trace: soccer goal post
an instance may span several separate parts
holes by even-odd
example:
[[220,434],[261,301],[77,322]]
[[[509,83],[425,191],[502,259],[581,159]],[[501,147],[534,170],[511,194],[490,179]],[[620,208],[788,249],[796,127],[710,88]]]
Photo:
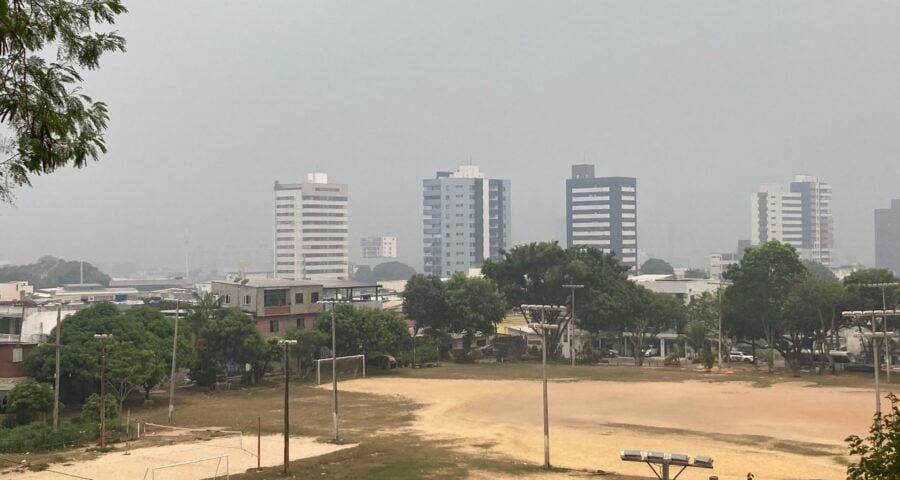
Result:
[[194,478],[201,479],[212,479],[216,480],[221,479],[229,480],[230,476],[229,467],[229,455],[220,455],[211,457],[148,468],[145,473],[144,480],[160,480]]
[[[316,360],[316,374],[317,384],[321,384],[323,381],[331,381],[333,368],[338,380],[365,377],[366,372],[365,355],[354,355],[334,358],[327,358]],[[331,367],[334,360],[334,368]]]
[[255,456],[255,452],[251,451],[250,447],[245,445],[243,432],[238,430],[230,430],[214,427],[207,428],[197,427],[179,427],[148,422],[143,422],[141,430],[144,436],[167,436],[171,437],[188,436],[205,441],[207,445],[224,448],[232,448],[241,450],[249,453]]

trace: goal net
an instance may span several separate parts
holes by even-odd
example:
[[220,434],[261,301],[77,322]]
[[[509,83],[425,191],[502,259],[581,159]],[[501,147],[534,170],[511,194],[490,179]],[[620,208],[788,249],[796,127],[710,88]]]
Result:
[[144,480],[172,480],[195,479],[229,479],[229,459],[228,455],[219,455],[201,459],[181,462],[148,468],[145,473]]
[[177,427],[146,422],[142,423],[140,435],[144,437],[184,437],[179,440],[205,441],[210,447],[231,448],[245,451],[255,456],[255,452],[245,448],[245,444],[242,432],[237,430],[229,430],[215,427],[199,428]]
[[316,360],[316,372],[317,384],[332,382],[332,371],[335,370],[335,374],[338,381],[342,380],[365,377],[365,355],[355,355],[351,356],[338,357],[335,359],[327,358]]

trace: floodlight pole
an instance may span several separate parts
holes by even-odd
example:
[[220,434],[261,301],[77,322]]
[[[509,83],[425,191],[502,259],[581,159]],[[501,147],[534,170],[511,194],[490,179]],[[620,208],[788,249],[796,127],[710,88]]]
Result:
[[876,331],[875,314],[872,312],[871,322],[873,335],[872,340],[874,350],[873,354],[874,366],[875,392],[876,396],[876,412],[880,417],[881,411],[881,402],[879,372],[880,368],[880,361],[877,337],[875,335]]
[[[883,323],[882,327],[885,335],[886,373],[886,380],[889,384],[891,381],[891,366],[890,343],[887,342],[887,318],[886,315],[883,319]],[[876,287],[881,289],[882,297],[882,307],[883,311],[887,311],[886,304],[886,295],[885,291],[886,287],[892,287],[900,285],[900,283],[894,282],[888,283],[876,283],[860,284],[864,287]]]
[[56,331],[55,354],[55,367],[54,390],[53,426],[54,431],[58,429],[59,421],[59,408],[60,386],[61,352],[60,354],[60,334],[61,313],[62,303],[60,302],[57,309]]
[[172,355],[170,379],[170,386],[168,412],[168,419],[169,423],[174,425],[174,406],[175,386],[176,364],[177,344],[179,313],[180,306],[178,298],[176,301],[176,309],[174,321],[173,343],[172,350]]
[[333,410],[332,414],[333,420],[333,437],[332,441],[335,443],[339,442],[339,419],[338,394],[336,372],[336,328],[335,305],[341,301],[333,299],[331,300],[324,300],[317,302],[326,305],[331,305],[331,323],[332,349],[332,370]]
[[284,447],[283,473],[286,475],[288,472],[290,458],[289,451],[289,375],[288,346],[297,344],[297,340],[283,340],[278,343],[283,345],[284,379],[284,421],[283,425]]
[[105,401],[105,372],[107,360],[107,354],[106,341],[113,336],[110,334],[94,334],[94,338],[101,342],[102,350],[101,360],[100,411],[100,429],[99,436],[100,448],[103,449],[106,447],[106,425],[105,412],[106,408]]
[[564,288],[571,288],[571,313],[568,330],[568,340],[570,353],[571,363],[573,367],[576,365],[573,340],[573,331],[575,324],[575,289],[584,288],[584,285],[579,285],[572,284],[568,285],[563,285]]
[[540,321],[542,336],[542,367],[543,389],[543,421],[544,443],[544,468],[550,469],[549,434],[548,403],[548,393],[546,365],[547,361],[547,349],[545,321],[545,311],[542,307],[541,312],[541,323]]

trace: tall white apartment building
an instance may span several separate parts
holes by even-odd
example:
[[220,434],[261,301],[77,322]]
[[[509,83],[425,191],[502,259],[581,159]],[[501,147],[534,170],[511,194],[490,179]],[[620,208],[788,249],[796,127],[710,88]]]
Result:
[[792,245],[803,259],[819,262],[827,266],[833,265],[833,223],[831,207],[831,186],[811,176],[798,175],[790,185],[790,191],[786,191],[778,184],[764,184],[751,197],[751,241],[753,245],[759,245],[773,240]]
[[456,272],[467,273],[471,267],[480,267],[485,259],[499,259],[501,250],[508,249],[511,245],[510,184],[509,180],[487,179],[476,165],[463,165],[453,172],[437,172],[435,178],[423,180],[423,211],[424,270],[426,274],[447,277]]
[[311,280],[316,281],[349,279],[348,208],[348,185],[329,183],[326,173],[310,173],[305,183],[289,184],[275,183],[274,188],[276,211],[275,231],[274,268],[276,278],[292,280]]
[[397,258],[397,238],[392,236],[373,236],[362,238],[361,242],[363,258]]

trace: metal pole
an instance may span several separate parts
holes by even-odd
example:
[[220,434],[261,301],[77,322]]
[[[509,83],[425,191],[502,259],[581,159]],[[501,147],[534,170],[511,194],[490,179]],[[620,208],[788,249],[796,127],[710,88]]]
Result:
[[56,325],[55,362],[54,395],[53,422],[53,428],[54,430],[58,429],[59,419],[59,408],[60,386],[61,355],[60,350],[60,335],[61,311],[62,303],[58,304]]
[[722,330],[723,310],[723,306],[721,292],[722,285],[720,281],[718,288],[718,301],[719,305],[718,328],[718,346],[717,350],[718,364],[718,373],[721,373],[722,365],[723,361],[722,352],[722,348],[723,334]]
[[880,363],[878,344],[876,334],[875,315],[873,311],[872,316],[872,332],[873,334],[872,339],[874,351],[874,362],[876,405],[876,412],[879,416],[881,413],[880,379],[879,377]]
[[289,389],[288,354],[288,345],[286,342],[284,345],[284,423],[283,427],[284,433],[284,451],[283,472],[286,476],[288,472],[289,458]]
[[[885,335],[884,338],[886,354],[886,380],[889,384],[891,381],[891,345],[888,339],[887,334],[887,316],[886,312],[883,318],[883,331]],[[883,304],[883,311],[886,311],[886,301],[885,291],[886,285],[883,284],[881,287]]]
[[544,310],[542,307],[541,312],[542,350],[542,368],[543,390],[543,417],[544,439],[544,468],[550,469],[549,433],[548,404],[547,372],[546,370],[547,356],[546,352],[547,348]]
[[570,325],[568,329],[569,337],[569,342],[571,362],[573,368],[576,364],[574,351],[573,336],[573,330],[575,326],[575,286],[573,285],[571,290],[572,292],[572,312],[570,320]]
[[261,459],[260,461],[261,455],[261,417],[258,416],[257,442],[257,470],[261,470]]
[[105,379],[106,357],[106,342],[101,339],[102,346],[101,369],[100,403],[100,448],[104,449],[106,446],[105,397]]
[[339,442],[339,427],[338,404],[338,396],[336,372],[336,316],[334,308],[334,304],[332,304],[331,321],[332,349],[332,366],[333,400],[333,442]]
[[168,419],[170,424],[173,424],[174,410],[175,381],[176,369],[177,338],[178,332],[179,310],[179,302],[176,298],[176,310],[174,322],[173,344],[172,351],[169,400],[168,411]]

